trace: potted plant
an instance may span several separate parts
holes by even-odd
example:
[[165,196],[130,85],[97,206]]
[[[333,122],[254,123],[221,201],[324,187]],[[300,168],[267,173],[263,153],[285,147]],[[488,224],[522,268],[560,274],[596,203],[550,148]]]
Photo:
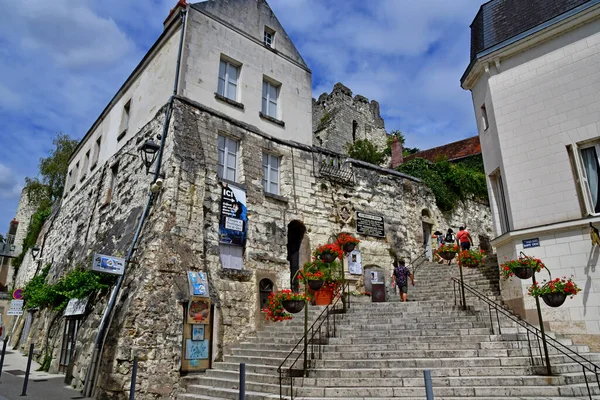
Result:
[[285,320],[292,319],[292,316],[287,312],[285,310],[282,303],[284,297],[278,291],[277,293],[271,292],[268,299],[266,307],[261,310],[266,314],[266,319],[271,321],[278,322]]
[[331,264],[326,263],[316,258],[313,261],[305,263],[302,268],[298,273],[298,279],[309,286],[313,291],[318,291],[323,285],[327,281],[331,274]]
[[515,275],[521,279],[528,279],[532,277],[535,272],[540,272],[542,268],[546,268],[542,261],[537,258],[527,256],[525,257],[521,257],[515,260],[510,260],[502,264],[500,273],[502,277],[506,280]]
[[479,251],[475,250],[466,250],[460,252],[457,259],[459,266],[464,267],[472,268],[481,266],[485,260],[485,252],[482,250]]
[[459,249],[458,245],[451,243],[447,244],[445,244],[440,247],[436,251],[437,254],[442,258],[448,261],[452,260],[459,251]]
[[315,257],[320,259],[324,262],[329,263],[333,262],[337,258],[343,259],[343,252],[336,242],[332,244],[327,244],[318,246],[314,253],[313,253]]
[[562,277],[564,278],[557,278],[548,282],[545,281],[541,286],[536,282],[529,287],[529,294],[534,297],[541,297],[546,304],[551,307],[560,307],[565,302],[567,295],[572,297],[580,292],[581,290],[571,278]]
[[337,237],[337,238],[336,242],[339,247],[343,249],[343,251],[347,253],[353,251],[356,246],[356,245],[361,241],[350,234],[346,233],[340,233]]

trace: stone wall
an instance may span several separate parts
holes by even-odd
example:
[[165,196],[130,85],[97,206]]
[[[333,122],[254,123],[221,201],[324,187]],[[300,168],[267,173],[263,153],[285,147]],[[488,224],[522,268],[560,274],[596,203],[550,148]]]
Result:
[[339,153],[346,153],[348,145],[357,140],[368,139],[381,151],[386,147],[387,135],[385,129],[384,121],[380,115],[379,104],[376,100],[369,101],[366,97],[359,95],[352,96],[352,91],[341,83],[337,83],[330,94],[326,93],[321,94],[317,100],[313,99],[313,144]]
[[[389,249],[406,258],[414,258],[422,251],[423,235],[422,223],[426,219],[436,230],[467,223],[474,237],[492,230],[487,208],[474,204],[461,205],[451,216],[437,210],[432,192],[417,179],[358,161],[347,160],[351,179],[335,182],[319,168],[321,160],[339,155],[319,153],[316,148],[288,141],[271,138],[262,131],[187,99],[177,98],[163,158],[164,186],[154,199],[135,254],[135,263],[128,267],[104,350],[99,383],[102,398],[123,399],[129,383],[133,355],[140,357],[137,399],[172,398],[179,390],[182,343],[182,302],[187,298],[185,272],[191,270],[208,272],[212,300],[216,307],[213,355],[217,360],[235,343],[253,333],[264,318],[259,311],[258,282],[264,277],[272,278],[277,290],[290,286],[290,267],[287,258],[287,235],[290,222],[299,220],[306,228],[304,250],[329,241],[340,231],[356,233],[355,210],[375,213],[385,217],[385,238],[358,235],[364,265],[377,265],[388,270],[392,260]],[[76,265],[89,265],[91,255],[96,252],[123,256],[131,242],[136,224],[146,200],[150,179],[140,167],[140,160],[129,155],[142,140],[159,132],[164,115],[160,113],[104,166],[99,168],[89,180],[63,203],[48,231],[43,262],[53,261],[49,279],[53,281]],[[221,268],[218,240],[221,190],[217,172],[217,134],[240,140],[239,184],[246,189],[249,225],[243,265],[249,276],[243,280]],[[91,299],[78,335],[73,371],[73,384],[80,388],[87,371],[95,337],[109,293],[100,293]],[[57,371],[64,319],[60,314],[42,309],[34,320],[30,338],[53,356],[51,371]],[[264,194],[262,183],[262,151],[281,156],[280,196]],[[109,195],[111,168],[118,161],[116,189]],[[34,268],[31,262],[22,270]]]

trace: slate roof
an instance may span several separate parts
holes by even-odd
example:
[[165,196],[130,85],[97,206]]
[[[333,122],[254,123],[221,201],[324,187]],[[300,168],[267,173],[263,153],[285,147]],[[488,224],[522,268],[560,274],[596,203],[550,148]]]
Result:
[[471,26],[471,61],[475,58],[477,54],[502,42],[548,21],[575,8],[594,0],[492,0],[482,5]]
[[423,158],[433,162],[437,161],[441,157],[446,157],[450,161],[457,160],[471,156],[481,154],[481,146],[479,136],[476,136],[430,149],[426,150],[404,157],[404,163],[415,158]]

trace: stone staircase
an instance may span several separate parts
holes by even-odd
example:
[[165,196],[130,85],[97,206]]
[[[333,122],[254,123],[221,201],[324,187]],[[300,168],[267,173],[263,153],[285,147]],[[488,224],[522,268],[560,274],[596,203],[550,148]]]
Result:
[[[588,398],[585,380],[580,365],[550,347],[550,356],[555,376],[542,376],[537,342],[528,342],[526,331],[500,315],[501,335],[492,332],[488,308],[467,293],[468,311],[455,306],[452,276],[458,276],[458,267],[426,263],[415,273],[415,287],[409,287],[409,303],[399,303],[397,295],[389,294],[391,301],[384,303],[353,303],[346,314],[336,316],[337,335],[322,347],[322,358],[313,360],[308,378],[294,378],[294,400],[345,399],[351,400],[402,399],[425,399],[423,369],[431,369],[435,398],[444,400],[473,399],[479,400]],[[279,379],[277,368],[303,334],[303,312],[292,320],[273,326],[233,348],[231,353],[204,374],[187,377],[187,393],[181,394],[178,399],[238,399],[239,363],[246,362],[246,398],[250,400],[279,399]],[[496,301],[498,297],[498,268],[489,264],[482,269],[464,269],[465,282]],[[569,339],[559,339],[561,343],[600,365],[600,355],[589,353],[588,347],[574,345]],[[595,377],[587,375],[596,400],[600,396]],[[291,378],[284,378],[283,396],[289,400]],[[310,307],[309,326],[323,309],[318,307]],[[529,345],[537,365],[532,365]],[[461,299],[457,291],[457,305]]]

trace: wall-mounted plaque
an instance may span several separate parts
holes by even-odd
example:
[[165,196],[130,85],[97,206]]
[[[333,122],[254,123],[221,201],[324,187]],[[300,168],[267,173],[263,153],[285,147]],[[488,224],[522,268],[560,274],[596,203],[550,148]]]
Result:
[[373,236],[378,237],[385,237],[384,218],[383,216],[357,211],[356,215],[357,233],[365,235]]

